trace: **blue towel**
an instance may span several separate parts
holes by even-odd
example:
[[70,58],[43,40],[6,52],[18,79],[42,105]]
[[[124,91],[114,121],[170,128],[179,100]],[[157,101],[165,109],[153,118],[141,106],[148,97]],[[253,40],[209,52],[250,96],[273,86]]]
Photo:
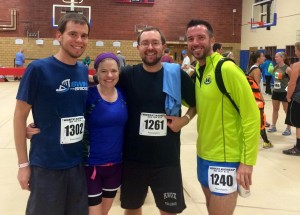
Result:
[[181,108],[181,71],[180,66],[179,64],[171,63],[163,63],[164,72],[163,75],[163,90],[166,94],[165,107],[166,114],[170,116],[179,116]]

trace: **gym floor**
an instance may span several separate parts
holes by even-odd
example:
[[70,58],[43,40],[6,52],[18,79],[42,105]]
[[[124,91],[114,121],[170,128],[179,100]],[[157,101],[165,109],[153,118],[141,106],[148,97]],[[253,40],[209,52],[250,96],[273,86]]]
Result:
[[[299,202],[300,196],[300,173],[299,169],[300,157],[288,156],[282,154],[282,150],[289,148],[295,144],[295,129],[292,127],[292,135],[287,137],[280,135],[285,129],[284,121],[285,115],[281,107],[277,127],[277,132],[267,135],[274,145],[274,148],[268,149],[263,149],[261,141],[257,163],[254,169],[253,180],[253,184],[251,188],[251,196],[247,198],[238,198],[237,206],[235,211],[235,215],[300,215],[300,206]],[[1,115],[0,128],[1,139],[0,140],[0,155],[1,159],[0,166],[0,214],[5,215],[20,215],[25,213],[26,204],[29,192],[21,190],[17,180],[17,159],[14,142],[13,133],[13,118],[15,103],[15,96],[20,82],[4,82],[0,84],[0,98],[1,102],[0,111]],[[189,215],[194,215],[199,214],[204,215],[208,214],[206,210],[205,199],[200,186],[197,180],[196,167],[196,148],[195,144],[197,135],[196,128],[196,117],[187,126],[183,128],[181,138],[182,143],[181,148],[181,155],[182,171],[186,203],[187,207],[182,214]],[[159,215],[150,190],[143,209],[143,215]],[[120,208],[119,194],[115,200],[109,215],[122,215],[124,210]],[[267,121],[271,123],[272,109],[271,99],[269,95],[265,95],[266,105],[265,111],[267,115]],[[27,122],[32,122],[31,116]]]

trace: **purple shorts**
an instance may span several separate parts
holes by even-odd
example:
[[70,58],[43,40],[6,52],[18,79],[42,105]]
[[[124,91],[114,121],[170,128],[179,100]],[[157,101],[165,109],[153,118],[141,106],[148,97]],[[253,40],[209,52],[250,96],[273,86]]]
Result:
[[88,190],[89,206],[99,205],[102,201],[102,197],[105,198],[114,198],[121,183],[122,164],[120,163],[116,164],[104,166],[87,166],[85,167],[87,182]]

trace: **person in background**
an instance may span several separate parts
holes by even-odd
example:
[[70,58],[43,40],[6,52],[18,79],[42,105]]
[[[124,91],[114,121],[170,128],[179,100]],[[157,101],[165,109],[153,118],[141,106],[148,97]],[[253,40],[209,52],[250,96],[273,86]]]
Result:
[[82,61],[84,65],[85,65],[88,69],[91,62],[90,56],[89,55],[85,55],[87,56],[82,60],[84,61]]
[[262,69],[262,74],[264,75],[266,83],[266,86],[265,93],[269,95],[272,95],[271,88],[271,81],[273,76],[273,72],[274,68],[271,56],[268,54],[266,54],[264,63],[260,65],[261,71]]
[[[196,108],[198,116],[197,125],[198,136],[197,141],[197,168],[198,178],[205,196],[207,209],[209,214],[232,215],[236,206],[238,191],[243,189],[249,190],[252,183],[252,178],[253,166],[256,162],[258,150],[260,121],[259,111],[251,89],[243,71],[237,65],[230,61],[223,62],[222,73],[225,87],[239,108],[239,113],[234,107],[228,98],[221,92],[216,83],[215,74],[215,68],[219,60],[223,58],[218,52],[213,52],[212,45],[214,42],[214,34],[212,26],[206,21],[202,20],[191,20],[187,25],[186,31],[187,43],[189,51],[198,61],[196,68],[197,77],[195,82],[196,96]],[[223,181],[221,184],[219,179]]]
[[[280,106],[280,103],[282,103],[283,108],[286,114],[288,106],[287,97],[286,99],[287,93],[286,88],[290,79],[289,77],[291,72],[291,68],[288,66],[290,65],[289,61],[285,52],[278,52],[275,56],[275,60],[277,64],[275,67],[273,72],[274,76],[274,87],[272,95],[272,102],[273,108],[272,119],[272,123],[271,127],[267,131],[272,133],[277,131],[276,125],[278,118],[278,114]],[[282,134],[282,135],[287,136],[291,135],[291,126],[289,125],[288,124],[285,130]]]
[[117,57],[120,63],[120,66],[121,68],[126,66],[126,61],[124,56],[120,54],[122,53],[121,52],[119,49],[117,52]]
[[[288,86],[287,96],[288,108],[285,123],[291,126],[297,127],[296,128],[296,145],[293,147],[289,149],[285,150],[283,150],[283,154],[289,155],[300,156],[300,102],[300,62],[297,62],[293,64],[291,73],[290,74],[290,80]],[[300,58],[300,42],[295,43],[295,53],[298,58]]]
[[[261,73],[260,66],[265,60],[264,54],[258,51],[255,51],[250,54],[249,62],[248,67],[248,75],[252,77],[256,83],[258,87],[260,87],[261,77]],[[260,133],[262,138],[264,142],[262,147],[266,149],[274,147],[273,146],[273,145],[269,139],[268,140],[267,134],[265,128],[265,119],[264,110],[265,102],[262,93],[262,89],[260,88],[258,93],[254,92],[253,93],[255,97],[256,101],[256,102],[260,111],[261,117],[261,124]]]
[[[67,13],[59,19],[56,37],[60,44],[60,49],[54,56],[34,61],[28,65],[19,86],[14,116],[14,135],[19,169],[17,178],[22,189],[30,191],[26,211],[26,215],[51,215],[55,214],[74,215],[88,215],[87,190],[85,172],[82,163],[84,159],[84,147],[82,141],[83,137],[85,104],[87,99],[88,83],[88,70],[83,64],[76,61],[84,52],[87,46],[90,27],[88,20],[82,15],[75,13]],[[26,135],[26,121],[31,110],[34,123],[41,131],[37,134],[33,135],[31,140],[29,156],[27,152]]]
[[182,53],[183,59],[183,63],[182,61],[181,69],[184,70],[188,75],[190,72],[190,59],[187,53],[187,50],[182,50],[181,55]]
[[170,55],[170,49],[168,48],[167,47],[164,51],[164,55],[162,56],[161,61],[162,62],[174,63],[174,60],[173,59]]
[[217,53],[222,54],[223,53],[222,44],[218,43],[214,43],[213,48],[213,52],[219,52]]
[[[25,49],[23,48],[21,48],[19,52],[16,53],[15,60],[15,66],[16,68],[20,68],[24,67],[25,60],[25,56],[24,53]],[[17,76],[13,79],[17,80],[21,80],[21,76]]]
[[222,53],[223,58],[224,57],[231,58],[233,61],[234,59],[234,54],[230,51],[229,51]]
[[86,173],[88,189],[89,209],[89,215],[107,215],[111,207],[117,191],[121,184],[122,158],[125,125],[128,117],[126,101],[125,96],[121,89],[115,87],[119,79],[120,71],[120,64],[118,59],[113,53],[107,52],[97,56],[95,60],[94,67],[97,73],[99,84],[88,88],[87,110],[85,115],[88,135],[88,145],[89,147],[87,160]]
[[21,48],[19,52],[16,53],[15,60],[15,67],[20,68],[20,67],[24,67],[25,60],[25,56],[24,53],[25,49],[23,48]]

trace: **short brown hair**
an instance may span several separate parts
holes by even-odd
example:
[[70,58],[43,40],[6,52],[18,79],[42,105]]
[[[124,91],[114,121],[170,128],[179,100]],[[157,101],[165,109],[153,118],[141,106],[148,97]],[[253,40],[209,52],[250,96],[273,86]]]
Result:
[[68,13],[61,17],[58,23],[58,31],[61,31],[59,32],[64,33],[66,26],[69,21],[73,21],[74,23],[83,25],[87,24],[88,28],[88,34],[90,31],[90,25],[87,19],[84,15],[76,13]]
[[140,40],[142,33],[150,31],[156,31],[160,34],[162,43],[163,45],[166,44],[166,39],[164,35],[160,30],[160,29],[156,27],[150,27],[152,26],[148,27],[147,27],[142,30],[139,34],[137,38],[137,43],[140,44]]

